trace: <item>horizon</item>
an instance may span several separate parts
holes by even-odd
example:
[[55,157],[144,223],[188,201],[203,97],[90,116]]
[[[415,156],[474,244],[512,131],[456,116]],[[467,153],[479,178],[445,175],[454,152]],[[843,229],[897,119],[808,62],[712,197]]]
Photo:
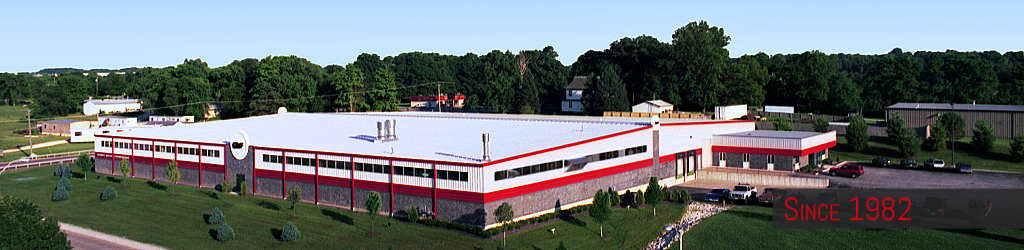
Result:
[[104,1],[93,3],[13,2],[11,20],[23,20],[19,23],[5,22],[1,27],[19,34],[0,42],[8,48],[1,53],[0,72],[37,72],[44,69],[65,68],[88,69],[159,68],[177,65],[186,59],[201,59],[213,69],[241,59],[296,55],[321,66],[346,64],[354,61],[359,54],[368,53],[386,57],[414,51],[460,56],[470,53],[482,55],[492,50],[506,51],[539,50],[552,45],[559,54],[558,60],[568,67],[587,50],[601,51],[620,38],[648,35],[670,43],[673,31],[691,22],[704,20],[722,29],[733,39],[727,48],[731,58],[763,52],[767,54],[794,54],[815,50],[828,54],[878,55],[899,47],[905,52],[928,51],[996,51],[1002,54],[1023,49],[1014,43],[1023,39],[1024,34],[1016,24],[1024,23],[1024,17],[1015,13],[1017,2],[1003,1],[964,4],[955,2],[866,3],[695,3],[661,2],[621,5],[614,2],[556,2],[477,3],[397,1],[383,4],[330,2],[262,3],[222,1],[201,4],[185,3],[117,3]]

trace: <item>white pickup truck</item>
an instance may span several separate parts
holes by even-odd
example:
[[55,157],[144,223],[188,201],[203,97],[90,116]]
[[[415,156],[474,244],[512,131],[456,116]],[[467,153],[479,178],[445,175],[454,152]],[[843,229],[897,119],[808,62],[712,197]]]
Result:
[[731,200],[737,201],[742,200],[746,204],[753,198],[757,196],[757,191],[756,187],[754,187],[748,184],[743,183],[739,183],[734,187],[733,191],[730,191],[728,198]]

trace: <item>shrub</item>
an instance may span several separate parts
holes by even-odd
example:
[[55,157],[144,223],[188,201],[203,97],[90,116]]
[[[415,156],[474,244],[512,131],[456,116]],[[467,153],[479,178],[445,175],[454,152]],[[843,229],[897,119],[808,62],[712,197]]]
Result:
[[247,192],[247,186],[246,182],[241,182],[240,185],[240,190],[239,195],[245,195]]
[[630,206],[634,204],[635,200],[635,195],[629,190],[628,190],[623,194],[620,205],[625,206]]
[[63,165],[58,165],[55,167],[54,174],[52,175],[57,176],[61,176],[62,174]]
[[281,235],[281,240],[287,242],[292,242],[300,238],[301,234],[297,228],[292,222],[288,222],[284,227],[282,230]]
[[645,194],[643,190],[638,190],[635,195],[634,202],[639,206],[643,206],[641,205],[646,204],[646,199]]
[[208,224],[213,224],[224,223],[226,218],[222,211],[215,207],[212,211],[208,219]]
[[847,140],[847,144],[851,147],[852,150],[859,152],[867,149],[870,136],[868,133],[868,127],[864,120],[862,116],[858,114],[852,117],[845,136]]
[[109,186],[107,186],[99,198],[103,201],[111,200],[117,198],[117,193],[115,189]]
[[670,200],[676,202],[681,203],[681,199],[680,194],[678,190],[679,189],[675,189],[674,191],[673,189]]
[[662,197],[662,201],[672,201],[671,192],[668,186],[662,186],[661,189]]
[[65,188],[58,186],[56,190],[54,192],[51,198],[52,201],[61,201],[68,200],[69,198],[69,194]]
[[773,123],[773,127],[775,131],[792,131],[792,127],[789,121],[789,120],[781,118],[776,118],[772,121]]
[[974,146],[976,151],[983,153],[989,152],[994,148],[994,144],[996,140],[992,126],[990,126],[988,120],[982,118],[977,121],[973,130],[974,136],[971,141]]
[[235,236],[235,234],[232,228],[225,221],[220,227],[218,231],[217,238],[218,241],[223,242],[227,242],[233,240]]
[[63,187],[65,189],[68,191],[71,191],[73,186],[70,182],[66,177],[61,177],[61,180],[58,182],[57,187],[58,189]]
[[915,155],[920,151],[921,147],[921,139],[917,138],[915,132],[910,129],[904,129],[897,139],[897,147],[900,152],[906,157],[911,157]]
[[609,187],[607,194],[608,194],[609,198],[609,205],[613,207],[619,205],[620,203],[620,198],[618,193],[614,190]]
[[416,207],[417,206],[411,206],[408,211],[407,213],[407,217],[410,222],[415,223],[418,221],[419,217],[419,213]]
[[1024,161],[1024,133],[1018,133],[1016,137],[1011,141],[1010,146],[1010,154],[1013,161],[1018,162]]
[[686,204],[690,202],[691,201],[691,197],[687,190],[685,189],[681,189],[680,192],[680,197],[678,201],[677,202],[684,204]]
[[813,124],[813,128],[814,132],[823,133],[828,132],[829,130],[829,124],[827,120],[825,120],[823,116],[819,116],[814,122]]
[[67,177],[71,177],[71,171],[69,166],[68,165],[58,164],[55,169],[54,174],[54,176]]

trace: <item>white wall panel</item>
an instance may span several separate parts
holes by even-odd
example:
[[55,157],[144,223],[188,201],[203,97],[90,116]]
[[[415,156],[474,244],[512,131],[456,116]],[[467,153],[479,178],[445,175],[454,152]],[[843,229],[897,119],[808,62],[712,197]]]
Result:
[[[389,174],[381,173],[377,173],[362,171],[354,171],[356,180],[361,180],[382,182],[389,183]],[[380,159],[357,157],[353,157],[353,161],[359,163],[365,163],[382,165],[389,166],[389,160]]]
[[263,155],[272,155],[281,156],[281,151],[264,150],[258,149],[254,151],[256,153],[255,166],[256,169],[260,169],[278,171],[282,171],[282,164],[278,163],[264,162],[263,159]]
[[305,174],[314,175],[316,174],[315,169],[315,168],[310,166],[292,165],[285,165],[285,170],[290,173],[301,173]]
[[[200,161],[198,155],[193,155],[178,153],[176,158],[180,161],[196,162]],[[180,148],[186,149],[190,148],[198,150],[198,145],[194,144],[177,143],[177,147]],[[174,151],[177,152],[177,150]]]
[[832,131],[825,133],[807,138],[804,138],[801,143],[803,144],[801,149],[805,149],[817,146],[823,144],[831,142],[836,141],[836,131]]
[[[143,150],[134,150],[133,153],[136,156],[150,157],[152,156],[152,152],[151,151]],[[150,145],[152,141],[142,140],[134,140],[134,144],[139,144]]]
[[[319,169],[319,174],[323,176],[327,176],[345,178],[350,178],[350,170],[338,168],[339,169],[334,169],[328,168],[321,166]],[[323,154],[319,154],[318,157],[323,160],[331,160],[336,161],[351,162],[351,157],[346,157],[333,155]],[[350,163],[345,166],[351,167]]]
[[[202,162],[211,164],[224,165],[224,158],[228,156],[226,156],[224,150],[225,146],[220,146],[202,145],[201,148],[202,149],[217,151],[219,152],[219,157],[207,156],[202,156]],[[258,159],[261,160],[263,159]]]
[[[410,176],[400,175],[396,173],[394,176],[394,183],[399,184],[410,185],[424,187],[432,187],[433,183],[433,178],[420,177],[416,176]],[[421,162],[405,161],[395,160],[393,162],[394,166],[409,167],[416,168],[425,169],[432,172],[433,165],[430,163]]]
[[[115,147],[114,149],[114,153],[120,155],[129,155],[132,153],[130,149],[118,148]],[[127,139],[114,139],[113,141],[116,143],[120,142],[121,143],[131,143],[131,140]]]
[[437,164],[437,170],[443,170],[464,172],[468,172],[468,181],[438,180],[438,188],[474,192],[483,192],[482,169],[478,167],[472,167],[453,165],[441,164]]

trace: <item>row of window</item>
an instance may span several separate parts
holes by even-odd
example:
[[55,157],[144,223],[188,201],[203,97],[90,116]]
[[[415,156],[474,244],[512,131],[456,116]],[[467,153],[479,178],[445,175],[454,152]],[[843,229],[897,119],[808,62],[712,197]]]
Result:
[[[169,153],[173,153],[175,148],[176,147],[170,146],[143,144],[136,144],[121,142],[101,141],[101,147],[111,147],[111,145],[116,148],[140,150],[143,151],[151,151]],[[219,158],[220,156],[220,150],[203,149],[200,151],[195,148],[187,148],[177,147],[177,154],[196,155]]]
[[495,171],[495,180],[502,180],[515,177],[557,169],[560,169],[568,165],[567,161],[556,161],[517,168],[501,171]]
[[621,156],[625,156],[647,152],[647,145],[623,149],[594,154],[585,156],[577,159],[556,161],[523,167],[500,171],[496,171],[494,177],[496,181],[557,169],[561,169],[565,167],[571,167],[566,171],[573,171],[581,169],[588,163],[591,162],[617,158]]
[[[775,155],[767,155],[767,163],[772,165],[775,161]],[[750,154],[742,154],[743,162],[750,162]],[[719,160],[726,160],[725,155],[727,155],[723,152],[719,152],[718,154],[719,156]],[[798,161],[799,161],[799,157],[795,156],[793,158]]]
[[[391,174],[391,166],[378,164],[362,163],[357,162],[352,164],[346,161],[339,161],[319,159],[319,167],[323,168],[351,170],[353,164],[356,172],[357,171]],[[316,159],[305,158],[301,157],[284,157],[277,155],[263,154],[263,161],[270,163],[284,163],[289,164],[316,167]],[[433,178],[433,171],[429,169],[398,166],[394,166],[394,174],[399,175]],[[437,170],[437,178],[442,179],[460,181],[468,181],[468,172],[440,170]]]

